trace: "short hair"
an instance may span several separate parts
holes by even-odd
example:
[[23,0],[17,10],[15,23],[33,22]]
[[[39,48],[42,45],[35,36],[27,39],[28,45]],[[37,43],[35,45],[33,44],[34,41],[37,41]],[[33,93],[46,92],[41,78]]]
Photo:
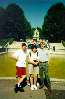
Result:
[[22,47],[27,45],[26,44],[26,43],[22,43]]
[[33,44],[32,43],[31,49],[32,49],[36,48],[37,50],[37,46]]
[[41,45],[47,46],[46,45],[45,41],[41,41],[39,45],[40,45],[41,48]]
[[40,45],[43,44],[45,45],[45,41],[41,41],[40,44]]

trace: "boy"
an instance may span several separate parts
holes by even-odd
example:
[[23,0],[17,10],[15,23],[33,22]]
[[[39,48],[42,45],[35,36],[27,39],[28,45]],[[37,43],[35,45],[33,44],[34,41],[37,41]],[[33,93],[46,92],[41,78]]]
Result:
[[32,45],[31,50],[29,53],[29,61],[28,59],[29,64],[28,67],[30,78],[31,90],[37,90],[37,79],[39,72],[38,62],[39,64],[38,60],[38,56],[37,47],[36,45]]
[[26,77],[26,66],[27,52],[27,48],[25,47],[27,47],[25,43],[22,43],[22,48],[14,53],[13,56],[14,59],[15,57],[16,61],[16,75],[17,81],[15,87],[15,92],[17,93],[19,91],[24,92],[23,86],[20,84],[23,83],[23,82]]

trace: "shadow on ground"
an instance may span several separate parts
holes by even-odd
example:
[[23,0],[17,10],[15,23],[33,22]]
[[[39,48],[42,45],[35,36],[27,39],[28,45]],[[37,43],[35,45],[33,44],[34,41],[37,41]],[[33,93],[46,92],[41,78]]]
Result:
[[46,99],[65,99],[65,90],[52,90],[52,92],[51,96],[49,96],[47,95],[47,91],[45,91],[46,95]]
[[50,97],[48,94],[47,89],[44,88],[39,90],[39,89],[36,91],[31,91],[29,87],[27,86],[23,89],[25,89],[25,92],[20,93],[22,92],[18,92],[17,95],[14,91],[15,80],[0,80],[0,99],[65,99],[65,84],[64,83],[62,84],[57,84],[59,83],[55,84],[57,83],[52,83],[52,93]]

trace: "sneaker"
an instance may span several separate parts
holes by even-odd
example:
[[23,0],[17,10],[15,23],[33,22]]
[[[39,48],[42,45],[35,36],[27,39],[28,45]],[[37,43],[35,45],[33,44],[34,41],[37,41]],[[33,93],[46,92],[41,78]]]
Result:
[[14,90],[16,94],[19,90],[18,84],[16,84]]
[[37,91],[37,86],[36,85],[33,86],[35,91],[36,89]]
[[34,85],[31,85],[31,90],[34,90]]
[[23,88],[19,88],[20,93],[21,92],[24,92],[24,89]]
[[39,83],[37,83],[37,87],[39,87]]
[[30,86],[30,83],[27,83],[28,86]]

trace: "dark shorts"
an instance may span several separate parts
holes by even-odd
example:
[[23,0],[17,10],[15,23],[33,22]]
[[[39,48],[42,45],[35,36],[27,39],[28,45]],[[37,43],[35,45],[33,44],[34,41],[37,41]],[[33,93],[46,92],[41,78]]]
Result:
[[23,77],[21,76],[26,75],[26,68],[24,67],[20,67],[16,66],[16,76],[19,77]]

